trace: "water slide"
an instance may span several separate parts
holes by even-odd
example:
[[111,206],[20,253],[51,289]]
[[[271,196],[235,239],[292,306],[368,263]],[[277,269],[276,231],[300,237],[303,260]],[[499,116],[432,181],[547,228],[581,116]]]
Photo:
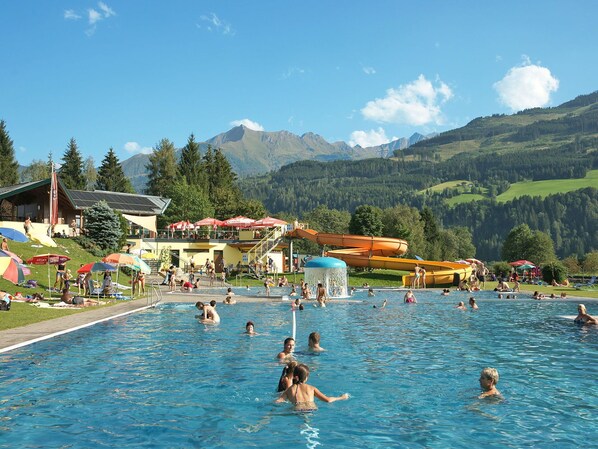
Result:
[[375,237],[354,235],[319,233],[313,230],[297,228],[287,233],[287,236],[311,240],[319,244],[347,248],[327,251],[326,256],[338,258],[353,267],[365,267],[409,271],[408,275],[403,275],[403,282],[404,286],[410,286],[414,277],[414,268],[416,264],[426,269],[426,287],[442,287],[455,286],[463,279],[469,279],[473,269],[468,265],[450,262],[443,262],[398,258],[407,252],[408,244],[405,240],[387,237]]

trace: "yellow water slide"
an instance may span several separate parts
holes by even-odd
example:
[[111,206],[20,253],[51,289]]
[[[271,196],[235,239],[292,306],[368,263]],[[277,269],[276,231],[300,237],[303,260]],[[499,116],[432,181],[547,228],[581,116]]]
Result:
[[443,262],[409,259],[396,257],[406,253],[409,245],[405,240],[387,237],[375,237],[354,235],[319,233],[313,230],[296,228],[288,233],[288,237],[295,237],[307,239],[322,245],[348,248],[328,251],[325,255],[343,260],[348,266],[390,269],[411,272],[403,277],[404,286],[410,286],[414,277],[414,269],[416,265],[425,268],[426,272],[425,280],[427,287],[440,287],[456,285],[463,279],[469,279],[473,269],[468,265],[450,262]]

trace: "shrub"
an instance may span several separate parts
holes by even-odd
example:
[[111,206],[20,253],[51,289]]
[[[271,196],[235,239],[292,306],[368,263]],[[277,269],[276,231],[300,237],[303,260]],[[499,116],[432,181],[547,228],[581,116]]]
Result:
[[550,262],[544,265],[542,269],[543,280],[548,283],[550,283],[554,280],[559,284],[563,282],[567,277],[567,270],[563,264],[558,261],[553,261],[555,262]]

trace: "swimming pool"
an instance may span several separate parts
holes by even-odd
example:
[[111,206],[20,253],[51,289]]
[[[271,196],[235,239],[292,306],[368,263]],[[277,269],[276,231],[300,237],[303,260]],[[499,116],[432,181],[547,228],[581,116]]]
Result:
[[[294,413],[288,404],[273,405],[281,367],[273,358],[282,348],[282,340],[290,334],[292,316],[288,303],[219,305],[222,325],[208,328],[194,320],[196,312],[191,304],[170,304],[103,323],[1,355],[0,448],[81,447],[157,448],[336,447],[382,448],[399,447],[524,447],[571,448],[589,445],[598,436],[596,379],[598,372],[598,327],[580,327],[559,316],[575,314],[576,302],[500,301],[489,293],[477,295],[480,310],[476,312],[455,310],[456,302],[467,299],[467,294],[455,293],[443,298],[436,292],[417,292],[419,304],[407,305],[400,302],[403,292],[380,292],[362,304],[333,304],[324,309],[309,307],[297,314],[298,359],[311,367],[310,383],[329,396],[349,392],[351,399],[330,404],[318,403],[319,411],[307,414]],[[505,401],[477,400],[479,371],[489,365],[500,371],[499,386]],[[320,331],[326,352],[316,356],[304,353],[309,332]],[[253,320],[260,335],[252,337],[242,334],[246,320]],[[390,301],[385,309],[372,309],[372,304],[380,304],[385,297]],[[590,314],[598,313],[598,304],[586,301]]]

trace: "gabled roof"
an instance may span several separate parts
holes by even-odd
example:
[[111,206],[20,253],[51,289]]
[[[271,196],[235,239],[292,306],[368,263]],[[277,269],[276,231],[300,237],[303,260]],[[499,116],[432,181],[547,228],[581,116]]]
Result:
[[99,201],[103,200],[113,209],[124,213],[142,215],[158,215],[163,213],[169,204],[171,200],[166,198],[155,196],[114,192],[95,190],[97,191],[67,190],[69,196],[75,209],[86,209],[92,206]]
[[[155,196],[104,191],[97,190],[93,191],[72,190],[66,188],[58,176],[59,190],[63,191],[74,209],[79,210],[87,209],[102,200],[106,201],[111,208],[120,212],[137,215],[158,215],[163,213],[170,203],[171,199]],[[0,187],[0,200],[14,196],[46,185],[50,185],[50,178],[43,180],[18,184],[12,186]]]

